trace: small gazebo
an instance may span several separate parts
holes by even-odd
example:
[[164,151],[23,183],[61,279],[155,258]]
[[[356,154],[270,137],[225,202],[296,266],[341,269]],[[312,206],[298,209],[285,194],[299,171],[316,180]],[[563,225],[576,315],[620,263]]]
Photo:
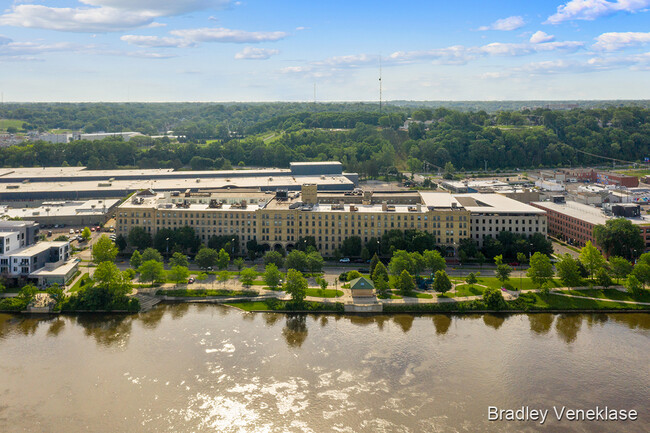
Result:
[[373,282],[367,278],[363,277],[360,277],[350,281],[350,289],[352,297],[375,297],[374,289],[375,289]]

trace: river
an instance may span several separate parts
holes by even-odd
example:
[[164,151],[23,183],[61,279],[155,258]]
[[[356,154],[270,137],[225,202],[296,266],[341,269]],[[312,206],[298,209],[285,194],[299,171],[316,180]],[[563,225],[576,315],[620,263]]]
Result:
[[[528,315],[494,316],[361,316],[255,314],[215,305],[180,304],[159,306],[150,312],[134,316],[62,316],[48,319],[0,314],[0,432],[394,432],[601,432],[650,432],[650,314]],[[573,422],[550,419],[542,426],[536,421],[487,421],[488,407],[552,409],[552,405],[588,409],[598,406],[639,411],[639,420],[622,422]]]

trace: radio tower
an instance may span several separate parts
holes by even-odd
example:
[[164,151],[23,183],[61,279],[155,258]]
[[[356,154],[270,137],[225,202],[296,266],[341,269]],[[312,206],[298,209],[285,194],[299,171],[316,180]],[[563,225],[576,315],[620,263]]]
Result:
[[381,116],[382,110],[382,73],[381,54],[379,57],[379,113]]

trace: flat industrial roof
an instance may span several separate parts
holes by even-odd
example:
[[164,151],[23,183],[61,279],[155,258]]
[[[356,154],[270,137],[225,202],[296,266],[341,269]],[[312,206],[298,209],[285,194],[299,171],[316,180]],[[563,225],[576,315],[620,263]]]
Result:
[[[602,209],[576,202],[572,201],[569,201],[563,204],[550,202],[534,202],[534,204],[570,217],[582,220],[595,225],[601,224],[605,224],[607,220],[614,218],[603,213]],[[643,216],[636,218],[625,218],[628,220],[637,225],[645,225],[650,224],[650,218]]]
[[198,177],[188,178],[133,180],[115,180],[111,182],[102,180],[84,181],[34,182],[0,184],[0,193],[19,193],[92,191],[116,191],[120,192],[128,190],[132,191],[144,189],[165,190],[207,189],[236,188],[261,188],[268,187],[277,188],[290,186],[298,187],[305,183],[314,183],[327,186],[336,185],[346,185],[352,187],[354,183],[346,177],[341,175],[328,175],[308,176],[278,176],[262,177],[258,176],[223,178],[202,178]]
[[58,217],[82,215],[102,215],[118,203],[119,199],[109,199],[103,200],[76,201],[54,202],[46,202],[37,207],[13,208],[6,206],[0,208],[0,216],[28,218],[35,217]]

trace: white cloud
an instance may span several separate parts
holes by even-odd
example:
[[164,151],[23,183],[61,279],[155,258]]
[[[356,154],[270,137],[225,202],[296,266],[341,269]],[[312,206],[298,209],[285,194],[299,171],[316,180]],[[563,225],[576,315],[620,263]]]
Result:
[[63,52],[68,51],[73,52],[77,52],[94,48],[92,46],[75,44],[67,42],[56,42],[52,43],[36,42],[16,42],[8,38],[0,38],[0,56],[14,57],[19,58],[28,55],[32,56],[40,54],[45,54],[53,52]]
[[219,42],[242,43],[256,43],[281,40],[289,35],[285,32],[278,31],[270,32],[253,32],[223,28],[198,28],[194,29],[172,30],[170,34],[186,39],[193,42]]
[[60,8],[31,4],[23,4],[15,5],[3,15],[0,15],[0,25],[74,32],[107,32],[120,31],[154,24],[154,20],[159,17],[179,15],[196,10],[208,8],[221,8],[231,3],[227,0],[178,0],[170,1],[148,0],[81,0],[83,6],[74,8]]
[[435,60],[445,64],[465,64],[469,61],[475,58],[479,51],[478,49],[471,47],[469,48],[459,45],[444,48],[421,51],[401,52],[402,51],[393,53],[389,56],[389,60],[398,63],[410,63],[417,60]]
[[552,41],[556,38],[552,35],[550,35],[542,31],[536,31],[530,38],[530,43],[535,44]]
[[511,31],[523,27],[525,23],[524,19],[520,16],[512,16],[497,20],[488,26],[483,26],[478,28],[478,30],[483,31],[490,30]]
[[193,43],[184,39],[178,38],[153,36],[133,35],[125,35],[120,38],[121,40],[130,44],[142,47],[170,47],[179,48],[191,46],[193,45]]
[[562,22],[576,20],[592,20],[619,12],[626,12],[633,13],[644,9],[650,6],[650,0],[616,0],[612,1],[602,0],[569,0],[566,4],[558,6],[557,12],[549,17],[545,23],[552,24],[558,24]]
[[78,0],[83,4],[100,7],[107,7],[124,10],[135,11],[144,11],[157,16],[173,16],[199,10],[212,9],[223,9],[231,4],[231,0],[135,0]]
[[642,45],[650,42],[650,33],[634,32],[610,32],[602,34],[596,38],[597,42],[593,45],[595,49],[607,51],[613,51],[628,47]]
[[279,54],[279,50],[275,49],[270,49],[250,47],[245,47],[243,50],[235,55],[235,59],[258,60],[264,60],[270,58],[271,56]]

